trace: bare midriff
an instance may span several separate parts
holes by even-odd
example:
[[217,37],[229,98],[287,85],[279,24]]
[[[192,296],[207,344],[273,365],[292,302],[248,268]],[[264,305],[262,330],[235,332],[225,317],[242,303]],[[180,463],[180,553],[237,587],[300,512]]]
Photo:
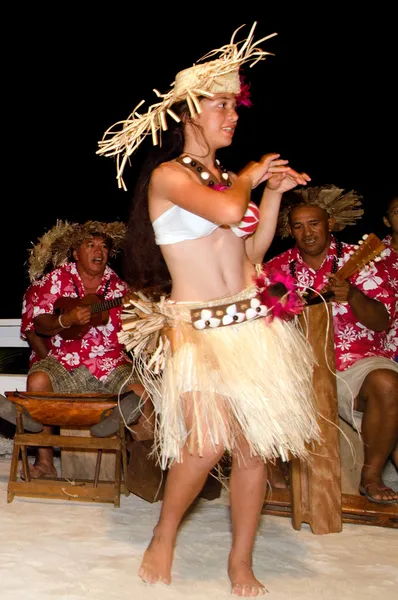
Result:
[[172,277],[173,285],[170,299],[181,302],[202,300],[207,301],[236,294],[252,284],[255,273],[254,265],[249,261],[246,254],[243,240],[234,235],[230,228],[220,227],[210,235],[200,239],[192,240],[161,246],[162,252]]

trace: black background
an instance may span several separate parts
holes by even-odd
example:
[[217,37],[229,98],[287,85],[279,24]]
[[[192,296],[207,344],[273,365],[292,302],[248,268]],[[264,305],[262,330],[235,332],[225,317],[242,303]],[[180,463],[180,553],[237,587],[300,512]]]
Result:
[[[57,3],[56,8],[43,10],[35,4],[28,9],[16,6],[3,22],[3,94],[6,99],[2,132],[3,152],[3,278],[1,318],[19,318],[22,295],[28,284],[26,260],[32,244],[59,219],[83,222],[87,220],[125,220],[143,149],[124,173],[129,192],[118,190],[113,159],[96,156],[97,143],[107,127],[125,118],[142,98],[147,106],[155,101],[154,87],[165,93],[179,70],[188,67],[210,50],[228,43],[234,29],[246,23],[237,39],[245,38],[253,22],[257,19],[256,39],[277,31],[278,35],[261,46],[275,55],[245,71],[251,82],[253,109],[241,108],[239,125],[232,147],[222,152],[221,159],[233,171],[271,151],[279,152],[296,169],[310,173],[313,186],[329,183],[361,193],[366,214],[359,223],[340,234],[345,241],[356,241],[364,232],[387,233],[382,223],[383,201],[397,183],[397,109],[395,83],[397,76],[396,30],[387,4],[379,3],[366,13],[362,3],[319,3],[309,8],[307,3],[268,8],[264,2],[249,10],[237,5],[147,3],[143,5],[119,2],[112,5]],[[268,253],[269,258],[286,247],[276,240]]]

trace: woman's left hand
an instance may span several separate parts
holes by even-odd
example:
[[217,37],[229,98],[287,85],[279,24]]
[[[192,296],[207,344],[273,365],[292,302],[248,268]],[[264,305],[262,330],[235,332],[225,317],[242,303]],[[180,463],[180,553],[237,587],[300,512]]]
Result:
[[[306,184],[312,180],[307,173],[299,173],[289,167],[289,170],[285,172],[276,172],[268,179],[267,183],[267,187],[272,190],[277,192],[282,193],[286,192],[294,188],[298,185],[308,185]],[[272,171],[272,163],[269,170]]]

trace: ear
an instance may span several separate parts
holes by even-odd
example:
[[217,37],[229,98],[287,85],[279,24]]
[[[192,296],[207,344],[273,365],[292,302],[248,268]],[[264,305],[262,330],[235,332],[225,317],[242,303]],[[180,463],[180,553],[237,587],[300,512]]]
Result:
[[182,121],[183,125],[185,125],[190,122],[197,113],[194,110],[194,116],[190,115],[189,111],[188,110],[183,112],[182,113],[180,116],[180,120]]
[[328,228],[329,232],[332,232],[336,223],[336,221],[334,217],[329,217],[328,220]]
[[391,225],[388,219],[384,216],[383,218],[383,222],[386,227],[390,228],[391,226]]
[[78,254],[76,250],[73,250],[73,258],[76,260],[74,261],[78,261]]

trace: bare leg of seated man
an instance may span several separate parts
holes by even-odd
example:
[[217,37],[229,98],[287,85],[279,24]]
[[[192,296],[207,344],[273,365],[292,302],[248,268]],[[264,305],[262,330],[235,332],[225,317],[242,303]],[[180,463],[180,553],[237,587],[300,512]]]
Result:
[[[37,453],[34,465],[30,465],[29,468],[31,478],[35,479],[44,477],[51,478],[57,478],[58,474],[53,462],[53,449],[50,447],[37,448]],[[44,426],[42,434],[53,434],[53,428],[48,426]]]
[[366,376],[359,393],[356,409],[363,412],[362,431],[365,458],[361,476],[361,486],[360,491],[370,500],[381,503],[387,503],[398,502],[398,492],[386,487],[382,479],[382,472],[388,457],[392,454],[393,460],[397,460],[398,428],[398,374],[392,370],[382,369],[376,369]]
[[[39,478],[43,477],[56,478],[58,475],[53,462],[53,448],[49,447],[37,448],[36,460],[34,464],[29,467],[31,479]],[[51,381],[47,374],[43,372],[34,372],[29,375],[27,381],[27,392],[31,392],[35,393],[44,392],[49,393],[53,392]],[[51,434],[53,433],[53,427],[45,426],[42,433]]]
[[257,457],[251,457],[247,442],[242,440],[233,458],[230,482],[230,495],[233,539],[229,557],[228,572],[231,583],[232,594],[242,597],[256,597],[264,595],[266,591],[265,587],[255,576],[252,569],[252,558],[253,548],[265,495],[267,476],[266,464]]

